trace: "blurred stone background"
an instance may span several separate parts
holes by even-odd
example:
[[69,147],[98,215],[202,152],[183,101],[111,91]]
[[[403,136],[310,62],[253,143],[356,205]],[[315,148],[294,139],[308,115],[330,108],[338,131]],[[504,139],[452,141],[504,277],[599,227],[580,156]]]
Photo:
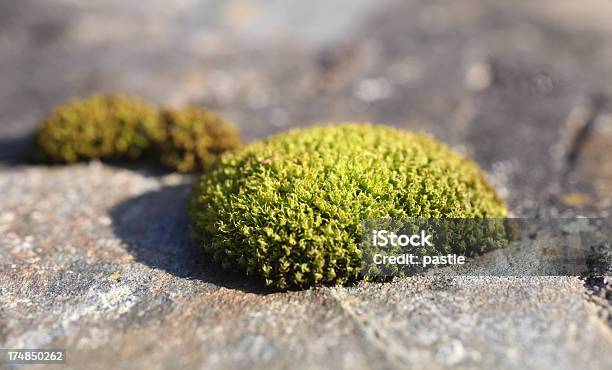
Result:
[[518,368],[608,368],[612,366],[609,264],[599,265],[598,276],[552,278],[413,278],[386,284],[362,284],[353,288],[323,288],[299,292],[271,293],[240,277],[225,274],[208,265],[189,241],[184,206],[192,179],[145,166],[113,166],[97,163],[50,167],[28,165],[22,160],[35,125],[56,103],[96,91],[125,91],[164,105],[202,104],[216,109],[239,125],[248,141],[279,131],[320,122],[373,121],[430,133],[481,164],[516,216],[573,217],[580,215],[611,217],[612,201],[612,5],[608,0],[505,1],[348,0],[293,2],[278,0],[170,0],[132,1],[21,0],[0,2],[0,305],[0,342],[3,347],[67,347],[70,368],[263,368]]

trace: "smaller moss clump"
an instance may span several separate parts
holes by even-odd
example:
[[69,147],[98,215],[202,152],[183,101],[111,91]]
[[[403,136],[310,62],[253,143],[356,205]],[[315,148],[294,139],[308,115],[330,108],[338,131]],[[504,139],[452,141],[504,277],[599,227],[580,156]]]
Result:
[[141,100],[121,94],[113,95],[103,95],[97,94],[82,100],[72,100],[56,108],[42,123],[35,137],[35,159],[46,162],[61,163],[73,163],[80,160],[97,158],[102,159],[137,159],[151,151],[155,142],[160,139],[163,133],[160,129],[157,109]]
[[239,146],[241,142],[238,130],[216,114],[206,109],[193,107],[177,110],[161,110],[139,99],[120,94],[112,95],[97,94],[81,100],[72,100],[56,108],[42,123],[35,137],[33,155],[33,160],[51,163],[72,163],[82,160],[96,159],[111,160],[132,160],[151,157],[159,160],[165,165],[181,172],[193,172],[205,169],[220,155]]
[[213,112],[203,108],[192,107],[178,110],[167,110],[161,113],[161,123],[165,130],[164,139],[160,141],[161,162],[165,165],[173,168],[181,172],[192,172],[206,169],[220,155],[225,152],[239,147],[242,143],[237,129]]

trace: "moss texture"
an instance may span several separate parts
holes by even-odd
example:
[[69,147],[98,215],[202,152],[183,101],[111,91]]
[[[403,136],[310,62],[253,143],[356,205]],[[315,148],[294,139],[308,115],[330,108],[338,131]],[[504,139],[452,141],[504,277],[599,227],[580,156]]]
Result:
[[201,171],[209,167],[216,158],[223,153],[241,146],[242,142],[237,129],[232,125],[213,112],[203,108],[192,107],[179,110],[166,110],[161,115],[162,124],[165,129],[165,137],[160,143],[161,160],[164,165],[171,167],[181,172],[190,172]]
[[262,278],[266,284],[280,289],[325,284],[344,284],[358,277],[362,265],[360,248],[362,219],[383,217],[460,218],[505,217],[507,212],[504,203],[495,193],[476,164],[453,152],[443,144],[429,137],[382,126],[348,124],[289,131],[253,144],[221,158],[196,184],[190,203],[190,213],[194,238],[214,260],[226,267]]
[[34,160],[52,163],[73,163],[80,160],[96,159],[115,160],[133,160],[147,157],[161,161],[164,165],[181,172],[193,172],[203,170],[211,164],[216,157],[241,145],[241,141],[238,130],[215,113],[203,108],[192,107],[173,110],[161,110],[139,99],[122,94],[110,95],[97,94],[81,100],[76,99],[59,106],[41,123],[34,142]]
[[96,158],[105,159],[137,159],[152,151],[155,142],[160,139],[163,132],[160,128],[157,109],[141,100],[125,95],[94,95],[82,100],[73,100],[57,107],[42,123],[35,137],[35,158],[43,161],[59,163],[72,163],[79,160]]

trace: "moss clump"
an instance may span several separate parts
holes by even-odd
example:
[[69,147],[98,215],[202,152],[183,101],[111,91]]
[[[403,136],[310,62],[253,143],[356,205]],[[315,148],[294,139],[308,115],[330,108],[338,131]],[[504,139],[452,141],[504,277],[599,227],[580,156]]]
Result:
[[263,278],[266,284],[277,288],[302,287],[320,284],[344,284],[358,277],[362,264],[360,248],[362,221],[369,218],[389,217],[396,218],[463,218],[504,217],[507,212],[504,204],[487,183],[477,165],[453,152],[444,145],[426,136],[402,131],[383,126],[345,124],[334,126],[323,126],[283,133],[253,144],[221,158],[200,180],[195,187],[190,204],[193,237],[213,259],[224,266]]
[[151,151],[155,143],[163,133],[159,126],[158,109],[138,99],[124,95],[94,95],[83,100],[73,100],[59,106],[42,123],[35,137],[35,158],[43,161],[59,163],[72,163],[79,160],[96,158],[105,159],[136,159]]
[[242,144],[238,130],[215,113],[203,108],[192,107],[179,110],[166,110],[161,115],[162,125],[165,129],[165,137],[160,143],[161,159],[162,163],[181,172],[192,172],[206,169],[220,154],[238,147]]

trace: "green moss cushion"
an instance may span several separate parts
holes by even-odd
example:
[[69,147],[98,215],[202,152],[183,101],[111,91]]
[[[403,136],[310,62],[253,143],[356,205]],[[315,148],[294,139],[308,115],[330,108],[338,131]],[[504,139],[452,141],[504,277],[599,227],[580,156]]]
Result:
[[506,215],[505,205],[487,182],[477,165],[455,153],[441,143],[429,137],[381,126],[350,124],[323,126],[279,134],[225,156],[199,180],[189,204],[194,238],[214,260],[224,266],[261,278],[269,285],[277,288],[300,287],[322,284],[343,284],[357,277],[361,266],[361,221],[367,218],[390,217],[399,218],[412,217],[431,218],[449,217],[460,218],[501,217]]
[[149,152],[162,133],[159,124],[157,109],[138,99],[123,95],[94,95],[83,100],[73,100],[57,107],[42,123],[35,137],[35,159],[51,162],[70,163],[80,160],[96,158],[105,159],[136,159]]
[[204,108],[191,107],[178,110],[165,110],[161,115],[161,120],[165,130],[165,137],[160,143],[161,159],[162,163],[181,172],[192,172],[205,170],[218,156],[226,151],[239,147],[242,143],[238,130],[215,113]]

